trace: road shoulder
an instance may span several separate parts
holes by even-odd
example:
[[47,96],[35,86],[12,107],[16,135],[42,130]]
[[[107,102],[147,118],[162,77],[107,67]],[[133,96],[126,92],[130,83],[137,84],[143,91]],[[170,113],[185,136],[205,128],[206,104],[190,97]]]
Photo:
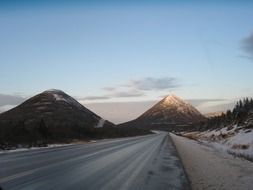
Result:
[[232,156],[222,152],[218,152],[218,151],[206,146],[202,145],[195,141],[182,137],[177,136],[173,134],[170,134],[173,141],[180,157],[185,168],[187,174],[191,183],[193,190],[203,189],[210,190],[216,189],[223,190],[221,189],[239,190],[250,190],[253,185],[253,163],[243,159],[235,158]]

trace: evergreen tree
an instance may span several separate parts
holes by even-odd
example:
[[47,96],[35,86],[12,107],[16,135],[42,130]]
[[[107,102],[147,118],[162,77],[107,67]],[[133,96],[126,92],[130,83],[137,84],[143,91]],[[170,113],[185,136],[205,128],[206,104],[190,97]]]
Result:
[[206,124],[205,124],[208,129],[213,128],[218,128],[223,126],[224,125],[235,123],[243,123],[250,113],[251,112],[253,112],[253,99],[251,98],[244,98],[243,100],[239,100],[234,107],[232,111],[231,110],[227,110],[227,111],[224,115],[224,112],[222,115],[213,117],[207,120]]

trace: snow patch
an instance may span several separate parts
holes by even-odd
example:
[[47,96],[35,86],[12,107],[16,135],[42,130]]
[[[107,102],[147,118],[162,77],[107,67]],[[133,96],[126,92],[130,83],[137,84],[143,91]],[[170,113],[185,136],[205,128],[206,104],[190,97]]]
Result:
[[104,126],[105,120],[101,118],[95,127],[96,128],[102,128]]
[[49,93],[53,95],[56,101],[63,101],[67,103],[75,106],[79,108],[83,108],[83,106],[78,102],[74,99],[63,92],[64,91],[53,89],[51,89],[44,92]]
[[56,101],[66,101],[66,98],[65,98],[61,95],[54,93],[53,95]]
[[42,147],[38,147],[24,148],[17,148],[9,150],[4,150],[0,151],[0,154],[8,153],[19,152],[33,150],[44,149],[53,148],[67,146],[75,145],[72,143],[68,144],[50,144],[46,146]]
[[194,122],[194,120],[199,120],[204,119],[204,118],[199,111],[190,104],[186,102],[178,97],[174,95],[171,95],[166,97],[160,102],[154,106],[149,110],[142,115],[145,117],[157,117],[161,118],[159,120],[163,119],[166,120],[173,120],[175,117],[175,121],[178,122],[178,120],[185,120],[190,122]]
[[217,150],[218,150],[229,153],[233,155],[245,158],[249,160],[253,161],[253,129],[246,129],[241,126],[234,125],[230,127],[224,127],[220,129],[216,130],[211,130],[203,132],[186,133],[182,136],[190,137],[193,139],[197,140],[208,146],[210,146]]
[[52,93],[60,94],[61,93],[65,93],[63,91],[56,89],[48,89],[50,90],[46,90],[45,92]]
[[[208,147],[201,143],[182,137],[171,134],[172,139],[175,145],[183,163],[187,174],[191,182],[192,189],[204,189],[209,190],[214,189],[241,190],[252,189],[253,169],[253,164],[246,160],[242,159],[235,159],[233,155],[228,154],[222,151],[216,151],[213,147],[209,146]],[[213,142],[217,148],[223,149],[222,144]]]

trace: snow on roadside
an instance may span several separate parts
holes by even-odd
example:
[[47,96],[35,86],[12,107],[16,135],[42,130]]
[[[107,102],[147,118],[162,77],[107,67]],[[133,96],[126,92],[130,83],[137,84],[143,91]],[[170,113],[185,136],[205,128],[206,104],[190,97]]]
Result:
[[50,144],[44,147],[39,147],[23,148],[19,148],[7,150],[2,150],[1,149],[0,154],[7,153],[17,152],[26,151],[33,150],[44,149],[55,148],[57,147],[70,146],[75,144],[71,143],[69,144]]
[[151,132],[153,132],[155,134],[160,134],[161,132],[162,131],[155,130],[151,130]]
[[182,137],[170,134],[178,152],[183,164],[192,186],[192,190],[203,190],[201,189],[210,190],[251,190],[253,186],[253,164],[245,159],[239,159],[235,158],[231,155],[224,152],[218,151],[211,147],[206,146],[202,143]]
[[235,156],[242,157],[248,160],[253,161],[253,129],[246,129],[243,127],[235,125],[233,125],[233,126],[221,128],[221,129],[205,131],[203,132],[198,132],[184,133],[183,136],[199,141],[206,145],[210,146],[220,151],[226,152],[231,154]]

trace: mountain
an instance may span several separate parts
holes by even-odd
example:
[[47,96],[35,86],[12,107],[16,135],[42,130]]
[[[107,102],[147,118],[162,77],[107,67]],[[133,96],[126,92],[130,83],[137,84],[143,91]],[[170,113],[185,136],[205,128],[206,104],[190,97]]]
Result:
[[189,125],[205,120],[205,118],[198,110],[188,103],[184,101],[178,97],[174,95],[169,95],[163,99],[135,120],[122,124],[122,126],[126,125],[141,126],[139,125],[148,126],[152,126],[165,125],[169,126],[182,125]]
[[55,139],[53,140],[79,138],[84,136],[88,136],[90,132],[93,128],[107,126],[111,127],[115,125],[107,121],[106,121],[83,106],[73,98],[62,91],[53,89],[45,91],[33,97],[16,107],[4,113],[0,114],[0,139],[8,139],[11,141],[36,141],[39,139]]
[[190,124],[198,122],[204,119],[204,117],[198,110],[188,103],[184,101],[178,97],[174,95],[169,95],[163,99],[143,114],[138,118],[136,119],[141,120],[149,121],[153,123],[176,124]]

